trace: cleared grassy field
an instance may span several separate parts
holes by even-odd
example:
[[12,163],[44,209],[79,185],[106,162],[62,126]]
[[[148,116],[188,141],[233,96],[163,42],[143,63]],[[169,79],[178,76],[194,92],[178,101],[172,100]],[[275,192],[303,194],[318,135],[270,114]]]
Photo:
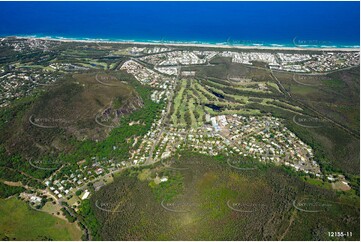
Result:
[[[267,110],[289,113],[291,115],[299,114],[304,110],[286,100],[282,100],[276,99],[274,95],[278,95],[280,92],[276,83],[270,82],[258,82],[252,81],[243,83],[239,83],[232,81],[211,79],[183,79],[179,86],[176,97],[174,101],[171,118],[173,125],[180,127],[196,127],[204,124],[205,114],[216,115],[229,114],[252,115],[260,115]],[[260,87],[265,88],[263,91]],[[269,85],[271,89],[267,89]]]
[[191,98],[188,101],[188,108],[190,115],[191,123],[191,127],[197,127],[197,122],[194,112],[195,111],[194,100],[195,99]]
[[178,123],[178,119],[177,114],[180,108],[182,100],[183,93],[185,89],[186,84],[186,80],[182,80],[180,86],[181,84],[180,89],[177,94],[174,100],[174,111],[171,117],[173,124],[177,124]]
[[81,240],[82,231],[77,226],[66,221],[52,216],[44,212],[41,212],[30,209],[24,202],[15,198],[9,199],[0,199],[0,238],[3,240],[72,240]]

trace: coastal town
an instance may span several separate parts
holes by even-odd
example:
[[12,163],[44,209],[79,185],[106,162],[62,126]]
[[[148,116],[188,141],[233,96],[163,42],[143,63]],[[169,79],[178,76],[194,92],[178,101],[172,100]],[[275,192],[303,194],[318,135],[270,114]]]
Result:
[[[28,95],[38,87],[48,87],[56,84],[64,75],[87,71],[123,71],[133,76],[142,85],[151,89],[150,99],[156,104],[164,103],[160,117],[154,120],[149,131],[144,136],[135,138],[128,160],[120,160],[115,157],[93,157],[89,160],[80,160],[71,165],[59,161],[55,163],[40,161],[29,161],[29,165],[38,169],[50,170],[54,173],[44,181],[45,189],[30,188],[20,196],[39,210],[44,204],[44,197],[58,204],[65,203],[77,212],[82,200],[88,199],[95,192],[113,180],[113,174],[131,167],[149,166],[157,163],[168,167],[173,158],[184,150],[211,156],[224,155],[233,161],[227,164],[237,170],[257,169],[255,164],[273,164],[277,166],[285,166],[314,178],[326,180],[331,183],[342,183],[345,190],[350,189],[347,181],[341,174],[323,173],[311,147],[300,139],[284,125],[284,119],[243,107],[251,100],[260,105],[279,108],[298,115],[302,108],[280,101],[276,101],[271,97],[260,97],[256,95],[278,95],[282,92],[276,83],[256,81],[247,78],[223,80],[221,85],[212,80],[197,80],[197,70],[182,69],[192,67],[213,66],[212,61],[216,58],[228,58],[233,63],[274,71],[297,73],[320,74],[359,65],[359,52],[318,52],[314,54],[297,52],[289,53],[278,51],[258,51],[180,50],[175,47],[128,47],[107,52],[106,57],[111,58],[126,56],[126,60],[118,63],[109,63],[79,59],[75,62],[57,61],[51,58],[51,54],[58,45],[56,41],[30,39],[26,40],[17,39],[10,41],[1,38],[0,45],[13,48],[16,52],[34,51],[38,50],[50,54],[42,67],[43,60],[20,62],[0,66],[0,107],[7,107],[12,101]],[[255,97],[239,96],[223,92],[225,82],[232,82],[242,83],[233,90],[255,93]],[[158,182],[167,182],[167,178],[162,177]],[[220,110],[222,105],[227,106],[225,110]]]
[[[184,71],[180,72],[180,67],[193,66],[209,66],[211,60],[217,57],[231,58],[231,62],[252,66],[257,62],[266,64],[270,70],[310,74],[325,73],[354,67],[359,65],[360,61],[360,56],[358,51],[344,51],[338,52],[326,51],[318,52],[314,54],[304,54],[299,51],[292,53],[279,52],[278,50],[265,52],[219,51],[197,51],[177,50],[176,48],[162,47],[130,47],[117,51],[108,52],[108,56],[113,58],[120,54],[126,55],[136,58],[128,61],[122,65],[122,69],[132,74],[142,83],[149,83],[151,87],[158,87],[166,92],[170,89],[171,82],[164,81],[159,75],[174,76],[182,75],[186,77],[195,75],[195,71]],[[46,40],[42,39],[23,39],[19,38],[11,39],[2,38],[0,41],[0,46],[12,48],[16,52],[41,51],[47,54],[35,62],[29,61],[25,64],[16,63],[4,66],[0,66],[0,83],[2,83],[0,91],[1,95],[0,102],[1,107],[7,106],[11,101],[27,95],[33,89],[41,85],[48,85],[54,83],[61,74],[98,69],[106,69],[106,63],[93,63],[88,61],[76,63],[56,62],[54,58],[55,51],[61,41]],[[155,98],[159,100],[167,96],[159,92]],[[146,63],[153,66],[153,70],[145,67],[142,63]]]
[[360,3],[351,1],[274,1],[117,1],[92,2],[82,1],[5,1],[0,4],[0,241],[360,241]]

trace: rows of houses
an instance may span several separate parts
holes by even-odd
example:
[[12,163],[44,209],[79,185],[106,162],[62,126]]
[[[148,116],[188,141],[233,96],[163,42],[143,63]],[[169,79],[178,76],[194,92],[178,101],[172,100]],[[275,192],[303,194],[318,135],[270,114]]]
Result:
[[[168,158],[172,156],[178,151],[186,149],[205,154],[216,155],[220,154],[246,156],[261,162],[270,162],[287,165],[293,167],[297,170],[301,170],[305,172],[320,175],[320,169],[317,163],[313,158],[312,149],[286,128],[281,123],[279,119],[268,116],[244,116],[233,114],[235,115],[222,115],[210,117],[206,117],[206,124],[200,127],[188,129],[177,127],[170,125],[162,135],[157,147],[152,158],[156,161],[160,161]],[[151,148],[154,142],[154,138],[158,136],[161,128],[160,123],[156,123],[144,138],[138,150],[133,153],[133,157],[138,164],[147,160]]]
[[[79,188],[92,181],[97,179],[102,176],[108,172],[113,171],[122,167],[125,166],[125,163],[117,162],[105,158],[101,159],[97,157],[92,157],[90,161],[82,160],[77,162],[77,166],[74,166],[69,169],[62,169],[49,178],[45,181],[45,185],[49,188],[50,192],[58,198],[61,199],[61,198],[65,199],[69,198],[68,195],[73,195]],[[99,184],[94,183],[94,189],[99,190]]]
[[173,52],[168,52],[159,54],[146,56],[141,58],[141,60],[154,65],[157,66],[167,66],[188,65],[194,65],[205,64],[209,58],[215,56],[209,52],[208,55],[203,56],[199,55],[192,51],[171,51]]
[[55,75],[44,72],[37,70],[28,70],[25,72],[18,70],[15,72],[7,72],[6,74],[4,71],[2,76],[0,73],[0,108],[4,107],[9,105],[11,101],[21,98],[30,94],[33,90],[41,85],[51,85],[59,78]]
[[317,72],[326,72],[359,65],[359,52],[326,52],[311,54],[294,52],[296,53],[270,52],[246,52],[224,51],[220,52],[216,51],[169,51],[169,52],[150,55],[140,58],[143,61],[154,65],[156,69],[165,74],[170,75],[177,75],[179,74],[175,66],[182,65],[192,65],[207,64],[213,58],[217,56],[231,58],[233,63],[239,63],[247,65],[252,65],[256,62],[262,62],[267,64],[271,69],[285,71],[302,73]]

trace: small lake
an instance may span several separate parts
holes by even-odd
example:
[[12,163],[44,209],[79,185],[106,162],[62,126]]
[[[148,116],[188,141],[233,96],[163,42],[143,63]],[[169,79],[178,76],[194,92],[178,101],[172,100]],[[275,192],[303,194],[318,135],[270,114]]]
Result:
[[213,104],[205,104],[205,106],[206,106],[213,109],[215,111],[220,111],[221,109],[221,107]]
[[225,99],[224,98],[224,96],[216,92],[212,91],[212,95],[213,94],[219,98]]

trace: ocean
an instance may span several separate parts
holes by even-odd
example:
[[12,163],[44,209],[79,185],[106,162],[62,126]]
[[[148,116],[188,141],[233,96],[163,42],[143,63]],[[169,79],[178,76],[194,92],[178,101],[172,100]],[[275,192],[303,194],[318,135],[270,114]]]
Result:
[[360,47],[360,2],[0,2],[0,36],[25,36],[78,39],[83,40],[95,39],[113,41],[170,42],[257,46],[279,46],[328,47]]

